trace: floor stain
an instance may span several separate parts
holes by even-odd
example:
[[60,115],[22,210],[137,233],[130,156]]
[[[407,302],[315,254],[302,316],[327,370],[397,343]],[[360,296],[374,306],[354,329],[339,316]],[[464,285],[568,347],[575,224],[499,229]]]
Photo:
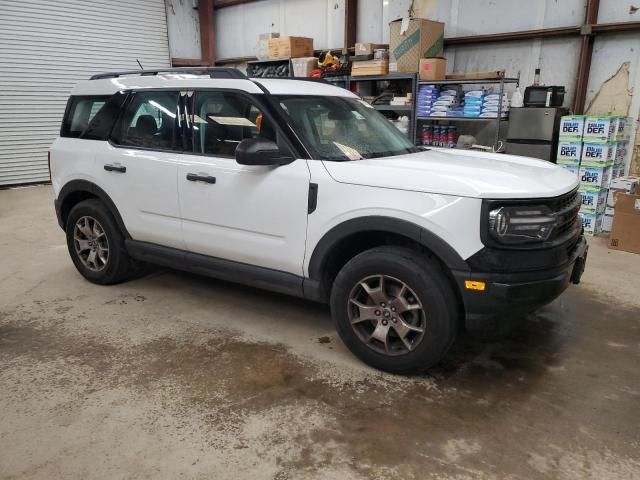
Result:
[[[283,444],[292,444],[291,452],[274,456],[278,471],[274,478],[299,478],[299,474],[341,467],[365,478],[422,478],[427,466],[442,474],[522,478],[565,478],[571,445],[580,445],[576,460],[606,448],[617,454],[601,459],[604,465],[618,460],[625,471],[640,475],[638,425],[628,421],[638,415],[638,392],[630,387],[640,382],[640,349],[611,348],[611,342],[638,342],[637,332],[629,339],[628,321],[640,318],[639,310],[616,309],[575,291],[563,304],[517,320],[520,325],[502,340],[486,342],[462,335],[443,363],[426,374],[404,378],[384,374],[336,384],[323,377],[324,363],[309,361],[276,344],[246,341],[231,330],[213,328],[178,339],[166,335],[132,346],[93,335],[70,332],[68,326],[83,314],[74,310],[72,297],[0,311],[0,373],[10,385],[0,396],[0,403],[29,401],[21,396],[21,381],[10,375],[13,369],[47,368],[46,389],[74,392],[76,400],[98,392],[126,390],[137,398],[156,398],[159,414],[178,420],[199,417],[206,448],[254,452],[267,458]],[[262,435],[259,449],[247,426],[252,418],[280,411],[302,412],[303,427],[286,435],[277,429],[296,424],[293,419],[275,419],[272,431]],[[56,424],[71,428],[81,417],[71,401],[56,410]],[[144,295],[118,296],[107,304],[116,307],[128,300],[143,302]],[[565,447],[560,453],[549,449],[550,440]],[[76,379],[68,375],[76,367],[85,373]],[[576,472],[588,472],[589,464],[575,465]],[[579,433],[587,425],[589,434]]]

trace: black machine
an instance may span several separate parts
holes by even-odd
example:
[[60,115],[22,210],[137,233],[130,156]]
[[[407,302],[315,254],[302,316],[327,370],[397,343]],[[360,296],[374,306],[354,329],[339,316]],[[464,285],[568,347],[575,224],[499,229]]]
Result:
[[526,87],[524,95],[524,107],[562,107],[565,93],[565,86],[546,86],[534,85]]

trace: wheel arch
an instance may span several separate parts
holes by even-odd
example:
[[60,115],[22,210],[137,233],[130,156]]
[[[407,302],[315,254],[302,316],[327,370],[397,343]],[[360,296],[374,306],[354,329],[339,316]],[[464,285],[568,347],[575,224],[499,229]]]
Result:
[[120,214],[115,204],[106,192],[94,183],[86,180],[72,180],[63,186],[56,201],[56,209],[58,213],[58,220],[62,229],[66,230],[66,221],[71,210],[75,205],[81,201],[92,198],[100,199],[106,206],[114,217],[117,224],[123,234],[127,240],[131,238],[128,232]]
[[328,298],[335,275],[352,257],[375,246],[390,245],[409,246],[423,252],[436,259],[444,268],[458,297],[460,292],[451,271],[468,271],[469,267],[460,255],[446,242],[436,234],[412,222],[395,218],[382,216],[368,216],[348,220],[334,227],[324,234],[313,250],[308,267],[308,276],[315,291],[312,296],[319,298]]

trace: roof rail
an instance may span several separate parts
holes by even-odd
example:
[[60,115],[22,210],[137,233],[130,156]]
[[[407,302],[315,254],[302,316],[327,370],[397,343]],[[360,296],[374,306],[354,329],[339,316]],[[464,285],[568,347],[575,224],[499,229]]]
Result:
[[184,73],[197,74],[195,73],[207,74],[211,78],[244,79],[248,78],[242,72],[235,68],[229,67],[177,67],[173,68],[169,68],[153,70],[134,70],[102,73],[91,76],[90,80],[106,79],[111,78],[115,78],[126,75],[154,76],[159,74],[170,73]]

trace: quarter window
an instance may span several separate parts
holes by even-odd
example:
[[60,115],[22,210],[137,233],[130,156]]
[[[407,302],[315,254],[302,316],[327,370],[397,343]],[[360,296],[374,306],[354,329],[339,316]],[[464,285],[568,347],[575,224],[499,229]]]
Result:
[[61,134],[62,137],[69,137],[78,138],[82,136],[91,121],[104,106],[110,96],[75,96],[70,98],[70,103],[62,125]]
[[234,156],[237,145],[243,140],[249,138],[262,137],[276,142],[276,133],[268,118],[247,96],[231,92],[204,92],[196,93],[193,120],[193,133],[194,149],[196,153],[208,154],[224,156]]
[[142,92],[134,94],[126,109],[119,128],[115,133],[113,139],[116,143],[125,146],[131,146],[163,150],[182,150],[178,137],[179,133],[176,127],[178,108],[178,92],[155,91],[157,92]]

